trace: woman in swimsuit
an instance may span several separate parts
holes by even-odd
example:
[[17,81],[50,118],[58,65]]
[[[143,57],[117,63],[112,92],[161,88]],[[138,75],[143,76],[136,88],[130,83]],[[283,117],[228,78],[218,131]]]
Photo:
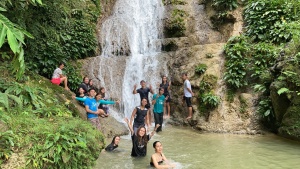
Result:
[[[164,169],[173,168],[176,166],[173,164],[169,164],[169,163],[165,156],[162,152],[163,148],[161,143],[160,141],[156,141],[153,143],[153,147],[155,150],[155,152],[151,157],[150,165],[158,169]],[[167,164],[162,164],[165,163]]]

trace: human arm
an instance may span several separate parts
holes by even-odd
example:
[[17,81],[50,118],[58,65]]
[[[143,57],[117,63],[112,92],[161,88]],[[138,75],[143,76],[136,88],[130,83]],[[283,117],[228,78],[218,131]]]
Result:
[[151,84],[149,85],[150,93],[153,94],[154,94],[154,92]]
[[146,123],[148,128],[150,128],[150,110],[147,111],[146,119]]
[[194,95],[194,93],[192,91],[190,82],[188,80],[188,83],[186,83],[186,87],[188,91],[192,94],[193,97]]
[[99,100],[97,101],[101,104],[115,104],[116,102],[115,101],[107,100]]
[[149,134],[150,138],[153,136],[157,129],[160,125],[158,124],[157,123],[154,129],[150,134],[150,136]]
[[130,128],[131,135],[135,134],[134,133],[134,131],[131,124],[129,122],[128,118],[126,118],[123,120],[127,123],[129,130]]
[[136,91],[137,85],[136,84],[134,85],[133,94],[137,94],[137,89]]
[[154,105],[156,103],[157,95],[158,94],[154,94],[152,100],[152,105]]
[[137,108],[135,108],[132,113],[130,120],[130,124],[132,124],[133,121],[137,111]]
[[[153,164],[156,169],[164,169],[173,168],[176,166],[173,164],[169,164],[159,165],[157,159],[154,157],[157,155],[154,154],[151,156],[151,160]],[[168,162],[165,156],[164,155],[163,153],[162,155],[162,160]]]
[[85,105],[85,108],[86,112],[93,114],[99,114],[99,112],[97,111],[93,111],[89,109],[89,105]]
[[76,100],[84,102],[86,99],[85,97],[75,97]]
[[167,90],[169,91],[171,86],[171,82],[170,80]]

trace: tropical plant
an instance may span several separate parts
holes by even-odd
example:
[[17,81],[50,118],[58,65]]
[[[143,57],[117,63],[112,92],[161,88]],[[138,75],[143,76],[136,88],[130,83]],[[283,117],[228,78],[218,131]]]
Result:
[[1,166],[2,162],[8,160],[13,151],[13,147],[15,146],[15,137],[16,137],[13,132],[9,130],[9,131],[4,132],[0,132],[0,164]]
[[178,9],[174,9],[172,12],[170,20],[167,20],[166,28],[165,33],[168,37],[179,37],[183,36],[186,29],[185,23],[185,19],[187,15],[187,13],[183,10]]
[[195,68],[195,72],[201,75],[204,74],[207,69],[207,65],[205,64],[200,64]]
[[204,93],[202,97],[201,95],[202,103],[209,108],[214,108],[218,106],[220,102],[220,98],[212,93],[210,92],[208,93]]

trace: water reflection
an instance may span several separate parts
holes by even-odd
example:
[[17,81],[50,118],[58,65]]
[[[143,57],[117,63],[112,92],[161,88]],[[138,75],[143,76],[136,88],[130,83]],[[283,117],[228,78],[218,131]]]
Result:
[[[163,132],[155,135],[149,142],[147,156],[142,158],[133,158],[130,156],[131,148],[131,141],[129,136],[122,136],[120,144],[117,152],[112,153],[102,152],[97,162],[96,169],[109,169],[120,168],[137,169],[150,168],[149,164],[151,155],[155,152],[152,147],[152,143],[157,140],[161,141],[163,145],[164,153],[169,160],[177,162],[177,168],[192,169],[247,169],[263,169],[270,168],[274,169],[299,168],[300,162],[300,143],[281,138],[275,135],[270,134],[266,135],[258,135],[254,136],[246,135],[219,134],[207,133],[203,134],[192,130],[188,128],[182,128],[170,126],[166,126]],[[110,138],[107,142],[111,142]]]

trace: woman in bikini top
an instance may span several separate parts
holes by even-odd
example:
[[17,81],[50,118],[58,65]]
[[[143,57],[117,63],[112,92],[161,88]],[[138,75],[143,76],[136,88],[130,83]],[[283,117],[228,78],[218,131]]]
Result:
[[[162,152],[163,148],[161,143],[159,141],[155,141],[153,144],[153,148],[155,149],[155,152],[151,157],[150,165],[158,169],[170,168],[174,168],[175,166],[174,164],[170,164]],[[165,162],[166,162],[166,164],[162,164]]]

